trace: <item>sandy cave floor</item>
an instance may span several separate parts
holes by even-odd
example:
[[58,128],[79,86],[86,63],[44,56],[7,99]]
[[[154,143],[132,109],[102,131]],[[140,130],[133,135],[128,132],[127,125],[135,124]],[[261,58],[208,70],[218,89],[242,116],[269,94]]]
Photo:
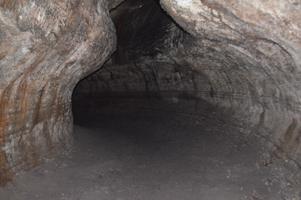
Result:
[[[110,103],[101,109],[95,108],[76,110],[75,142],[73,151],[69,154],[53,160],[49,160],[44,164],[32,170],[19,174],[14,182],[4,188],[0,189],[0,200],[131,200],[281,200],[285,199],[298,200],[298,195],[289,181],[283,181],[280,174],[275,176],[275,172],[281,172],[282,168],[274,164],[266,165],[261,152],[260,144],[253,138],[243,133],[233,120],[209,105],[201,105],[202,112],[196,117],[182,112],[178,109],[174,109],[172,104],[157,106],[157,102],[147,102],[148,106],[140,106],[135,102],[125,103]],[[151,103],[152,109],[148,109]],[[168,113],[169,105],[172,105]]]

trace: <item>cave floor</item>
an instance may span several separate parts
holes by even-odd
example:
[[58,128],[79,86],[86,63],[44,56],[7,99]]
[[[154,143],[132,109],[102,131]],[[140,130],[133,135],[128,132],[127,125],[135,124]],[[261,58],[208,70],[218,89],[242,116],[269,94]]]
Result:
[[[231,118],[208,105],[201,105],[203,110],[198,117],[193,116],[178,109],[168,111],[168,105],[154,106],[158,109],[141,106],[135,103],[135,109],[127,104],[119,105],[112,103],[99,112],[96,108],[89,109],[82,107],[79,111],[75,111],[76,119],[74,148],[72,152],[57,159],[49,160],[44,164],[32,170],[19,174],[14,182],[4,188],[0,189],[0,199],[7,200],[103,200],[270,200],[287,199],[283,193],[287,186],[274,175],[275,166],[266,166],[261,156],[259,143],[242,131]],[[178,103],[170,102],[173,106]]]

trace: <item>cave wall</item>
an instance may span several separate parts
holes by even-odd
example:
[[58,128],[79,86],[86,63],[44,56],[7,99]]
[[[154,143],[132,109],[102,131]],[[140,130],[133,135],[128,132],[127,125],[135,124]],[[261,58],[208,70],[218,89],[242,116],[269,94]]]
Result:
[[[300,12],[301,4],[297,1],[242,1],[200,1],[162,0],[161,3],[163,7],[175,20],[199,41],[198,48],[187,51],[188,55],[185,60],[194,66],[201,68],[211,80],[213,90],[217,95],[230,94],[225,97],[213,100],[221,105],[237,110],[237,116],[246,120],[252,131],[259,134],[271,145],[273,152],[279,156],[287,155],[298,163],[301,163],[300,97],[301,38],[300,31],[301,27]],[[206,55],[206,57],[196,56],[188,56],[193,54]],[[237,100],[231,99],[238,96]]]
[[38,164],[43,157],[63,152],[72,145],[72,116],[70,107],[72,91],[78,81],[101,67],[113,51],[116,44],[115,32],[108,10],[113,9],[111,13],[119,36],[117,51],[101,70],[81,82],[74,93],[74,97],[84,97],[88,95],[101,96],[115,93],[132,94],[142,93],[162,97],[197,99],[203,99],[215,105],[232,111],[234,116],[246,124],[245,131],[257,135],[267,143],[274,154],[301,163],[300,92],[301,40],[300,2],[296,0],[261,1],[215,0],[161,0],[161,5],[172,18],[165,14],[160,8],[158,1],[138,0],[128,0],[122,5],[120,0],[108,1],[96,0],[0,0],[0,183],[5,183],[11,178],[13,173]]
[[[117,49],[108,62],[97,72],[83,80],[77,87],[74,93],[75,98],[88,95],[92,95],[98,96],[102,93],[107,93],[107,95],[114,93],[132,94],[137,93],[155,93],[159,91],[162,93],[164,89],[167,92],[174,90],[188,90],[188,88],[183,89],[181,86],[177,87],[174,85],[167,86],[174,83],[168,81],[165,83],[159,83],[160,79],[171,79],[167,76],[173,76],[173,68],[179,68],[183,69],[184,66],[175,66],[174,63],[170,63],[167,53],[172,50],[176,51],[186,37],[191,37],[178,27],[172,20],[161,8],[159,3],[154,0],[150,1],[146,0],[127,0],[111,13],[117,32]],[[160,86],[166,87],[160,89]]]
[[107,2],[100,0],[51,0],[0,0],[0,184],[6,183],[15,172],[34,166],[39,163],[42,158],[67,151],[72,143],[72,128],[71,97],[73,89],[78,81],[94,71],[107,59],[114,49],[116,41],[114,27],[109,15]]
[[[301,162],[300,90],[301,44],[300,28],[301,30],[300,12],[301,4],[297,1],[242,1],[172,0],[162,0],[161,4],[164,9],[173,19],[159,20],[162,13],[147,12],[146,8],[151,9],[150,2],[135,1],[145,6],[135,6],[133,2],[117,8],[113,16],[117,29],[118,36],[122,41],[112,59],[98,72],[84,80],[79,84],[75,93],[76,97],[93,95],[95,99],[107,95],[153,95],[165,98],[180,98],[203,99],[217,106],[230,110],[235,118],[243,122],[245,131],[249,134],[253,134],[265,142],[274,156],[292,160],[299,166]],[[151,34],[143,41],[139,38],[145,35],[144,31],[148,27],[157,27],[147,31]],[[128,26],[127,18],[133,24],[139,24],[140,29],[133,26]],[[141,15],[145,18],[130,18]]]

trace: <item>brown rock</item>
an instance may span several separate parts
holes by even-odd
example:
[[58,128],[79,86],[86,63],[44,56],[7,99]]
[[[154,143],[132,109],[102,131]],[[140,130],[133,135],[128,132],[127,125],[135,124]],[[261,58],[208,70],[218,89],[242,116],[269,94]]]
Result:
[[104,1],[55,0],[55,1],[40,0],[30,1],[1,1],[0,0],[0,162],[0,182],[4,182],[9,178],[10,172],[37,164],[42,157],[68,149],[72,142],[72,117],[70,108],[71,96],[73,89],[78,81],[98,68],[112,52],[115,46],[115,32]]

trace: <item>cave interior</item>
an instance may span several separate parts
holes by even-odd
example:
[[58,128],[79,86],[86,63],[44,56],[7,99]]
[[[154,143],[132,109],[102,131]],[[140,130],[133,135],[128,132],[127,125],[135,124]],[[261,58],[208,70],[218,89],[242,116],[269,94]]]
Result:
[[[38,16],[18,17],[17,23],[20,30],[8,25],[10,13],[3,11],[11,5],[0,2],[0,68],[4,78],[0,85],[0,186],[0,199],[73,199],[92,200],[96,199],[121,200],[215,199],[234,200],[301,200],[301,117],[300,113],[301,87],[301,40],[300,3],[293,1],[266,2],[228,1],[168,0],[116,0],[108,3],[104,0],[99,0],[99,5],[91,0],[86,6],[87,10],[71,6],[64,9],[80,9],[81,17],[94,10],[103,20],[97,21],[95,16],[85,24],[75,20],[66,26],[66,30],[43,38],[44,30],[55,24],[50,21],[48,25],[33,22]],[[1,37],[15,40],[9,47],[23,47],[22,53],[14,51],[15,59],[21,57],[33,61],[35,68],[21,69],[18,79],[10,69],[18,65],[12,63],[9,56],[3,60],[2,50],[5,45]],[[83,38],[92,38],[99,33],[103,39],[99,39],[86,49]],[[61,4],[58,9],[46,0],[40,4],[36,2],[37,8],[44,7],[61,10]],[[29,45],[32,52],[39,51],[36,57],[27,57]],[[30,37],[35,37],[34,45],[30,46]],[[99,26],[108,27],[98,32]],[[48,70],[44,71],[45,65],[49,62]],[[68,36],[68,31],[77,33]]]

